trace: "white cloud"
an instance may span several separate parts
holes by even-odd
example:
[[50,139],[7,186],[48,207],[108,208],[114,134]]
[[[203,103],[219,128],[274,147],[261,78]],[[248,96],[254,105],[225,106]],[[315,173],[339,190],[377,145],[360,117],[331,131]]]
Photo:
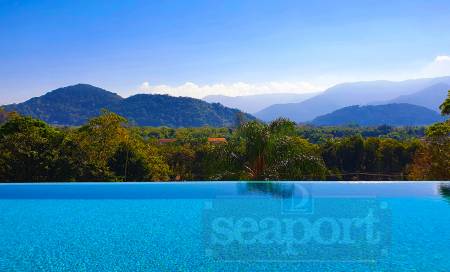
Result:
[[387,73],[386,71],[380,74],[363,75],[355,74],[324,74],[309,79],[320,84],[315,84],[303,81],[272,81],[260,83],[248,83],[244,82],[204,84],[204,85],[189,82],[179,85],[152,84],[148,82],[144,82],[134,89],[126,93],[122,93],[124,96],[139,93],[166,94],[174,96],[186,96],[198,98],[202,98],[208,95],[219,95],[236,96],[275,93],[305,93],[325,90],[327,88],[343,82],[349,82],[378,80],[382,79],[389,80],[401,80],[428,77],[450,76],[450,55],[438,55],[433,60],[420,67],[411,67],[410,71],[405,70]]
[[221,83],[201,85],[191,82],[187,82],[181,85],[176,86],[164,85],[152,85],[148,82],[143,82],[138,89],[141,92],[156,94],[168,94],[174,96],[186,96],[198,98],[202,98],[208,95],[220,95],[235,96],[274,93],[305,93],[323,90],[325,88],[306,82],[289,82],[274,81],[258,84],[252,84],[243,82],[239,82],[228,84]]
[[422,71],[423,76],[429,77],[442,76],[449,76],[450,74],[450,56],[442,55],[441,56],[437,56],[433,61],[425,66]]
[[435,62],[443,62],[450,61],[450,56],[438,56],[435,58]]

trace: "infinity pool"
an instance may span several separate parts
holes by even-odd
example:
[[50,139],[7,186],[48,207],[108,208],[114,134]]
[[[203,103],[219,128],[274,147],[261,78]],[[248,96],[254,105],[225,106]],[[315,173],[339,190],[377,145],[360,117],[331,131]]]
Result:
[[109,183],[59,184],[0,184],[0,271],[278,271],[450,271],[450,183],[300,183],[296,182],[250,183]]

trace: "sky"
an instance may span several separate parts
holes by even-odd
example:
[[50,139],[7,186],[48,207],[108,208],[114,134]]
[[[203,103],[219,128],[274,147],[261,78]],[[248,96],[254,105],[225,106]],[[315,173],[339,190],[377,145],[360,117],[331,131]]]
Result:
[[80,83],[88,83],[117,93],[125,97],[138,93],[167,93],[178,96],[202,97],[210,94],[241,95],[265,93],[296,92],[300,93],[321,90],[341,82],[384,79],[393,80],[450,75],[450,0],[345,1],[257,0],[158,0],[146,1],[98,0],[94,1],[0,0],[0,104],[19,102],[60,87]]

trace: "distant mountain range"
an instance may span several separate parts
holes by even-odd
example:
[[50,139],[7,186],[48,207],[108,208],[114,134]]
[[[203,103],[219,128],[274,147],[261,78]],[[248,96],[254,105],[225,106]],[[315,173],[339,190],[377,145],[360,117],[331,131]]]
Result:
[[[99,115],[102,109],[108,109],[125,117],[131,122],[143,126],[193,127],[206,126],[227,127],[235,124],[239,110],[225,107],[217,103],[211,104],[198,99],[183,97],[174,97],[166,95],[139,94],[125,99],[116,94],[97,87],[85,84],[79,84],[54,90],[40,97],[33,98],[23,103],[3,106],[8,111],[15,111],[38,118],[51,124],[76,126],[84,124],[89,119]],[[244,118],[255,119],[250,114],[243,114]]]
[[[438,113],[438,107],[445,99],[450,88],[450,77],[446,77],[410,80],[398,82],[382,81],[347,83],[334,86],[319,94],[271,94],[233,97],[221,96],[207,96],[202,100],[186,97],[174,97],[166,95],[139,94],[126,98],[100,88],[85,84],[81,84],[57,89],[39,97],[34,98],[22,103],[3,106],[8,111],[16,111],[22,114],[34,116],[51,124],[79,126],[100,113],[101,109],[108,109],[125,117],[132,123],[142,126],[195,127],[203,126],[226,127],[234,125],[241,111],[253,112],[266,105],[271,105],[253,115],[247,114],[241,115],[246,119],[259,119],[265,121],[270,121],[280,117],[285,117],[297,122],[311,122],[318,125],[343,125],[348,124],[371,125],[385,124],[392,125],[425,125],[442,120]],[[287,101],[303,101],[292,103],[283,103]]]
[[443,83],[439,83],[412,94],[407,95],[403,95],[391,100],[384,102],[380,104],[399,103],[405,103],[417,105],[425,107],[439,112],[439,105],[445,100],[447,96],[448,90],[450,90],[450,84]]
[[396,104],[377,105],[361,106],[351,106],[340,109],[328,114],[315,118],[312,122],[312,124],[320,126],[330,126],[349,125],[351,124],[363,126],[376,126],[380,125],[403,126],[411,126],[428,125],[445,120],[439,113],[430,109],[420,106],[403,103]]
[[[425,105],[431,109],[436,109],[444,99],[441,99],[437,104],[442,92],[449,90],[446,86],[450,84],[450,77],[441,77],[439,78],[417,79],[397,82],[387,81],[379,81],[348,83],[340,84],[330,88],[318,95],[299,103],[277,104],[268,107],[254,114],[258,118],[268,121],[281,117],[286,117],[298,122],[303,122],[310,121],[317,117],[334,111],[343,107],[354,105],[379,104],[383,101],[389,101],[383,103],[400,102],[411,102],[419,103],[418,100],[422,100],[421,105]],[[436,96],[435,98],[425,99],[421,99],[425,96]],[[428,92],[432,89],[431,93]]]
[[204,97],[203,100],[210,103],[220,103],[225,106],[238,109],[244,112],[255,113],[261,110],[274,104],[297,103],[301,102],[318,94],[318,92],[314,93],[306,93],[302,94],[288,93],[284,93],[264,94],[256,95],[238,96],[234,97],[221,95],[212,95]]

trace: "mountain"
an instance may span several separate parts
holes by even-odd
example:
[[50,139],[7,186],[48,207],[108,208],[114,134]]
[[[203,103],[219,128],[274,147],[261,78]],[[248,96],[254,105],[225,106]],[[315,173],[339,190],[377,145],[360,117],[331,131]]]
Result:
[[286,117],[298,122],[303,122],[311,120],[318,116],[332,112],[343,107],[354,105],[362,105],[372,103],[375,101],[385,101],[393,99],[403,95],[409,95],[420,91],[439,83],[450,84],[450,77],[442,77],[438,78],[417,79],[397,82],[387,81],[376,81],[349,83],[340,84],[330,88],[318,95],[299,103],[279,104],[270,106],[254,114],[257,117],[263,120],[268,121],[281,117]]
[[[198,99],[183,97],[174,97],[166,95],[139,94],[125,99],[116,94],[97,87],[85,84],[79,84],[54,90],[40,97],[33,98],[23,103],[3,106],[6,111],[16,111],[24,115],[29,115],[38,118],[51,124],[79,126],[85,123],[91,118],[99,115],[102,109],[108,109],[125,117],[131,122],[143,126],[158,126],[181,127],[213,126],[217,127],[230,126],[234,125],[239,110],[225,107],[217,103],[211,104]],[[251,115],[245,114],[243,118],[254,119]]]
[[[187,97],[174,97],[167,95],[159,95],[139,94],[123,100],[120,104],[112,106],[111,110],[125,117],[129,120],[141,126],[158,126],[181,127],[198,127],[202,126],[227,127],[235,125],[237,116],[240,111],[236,109],[232,109],[224,106],[218,103],[208,103],[201,100]],[[243,115],[248,119],[255,119],[253,116],[247,114]]]
[[303,94],[287,93],[278,93],[276,94],[263,94],[257,95],[239,96],[233,97],[221,95],[212,95],[204,97],[203,100],[210,103],[220,103],[225,106],[238,109],[244,112],[253,113],[257,112],[265,108],[274,104],[295,103],[301,102],[318,94],[319,93],[307,93]]
[[448,90],[450,90],[450,84],[444,83],[439,83],[424,89],[418,92],[408,95],[403,95],[382,104],[393,103],[405,103],[423,106],[428,108],[440,112],[439,107],[446,98],[447,96]]
[[123,98],[116,94],[97,87],[86,84],[78,84],[76,85],[60,88],[50,92],[40,97],[33,98],[23,103],[4,106],[6,111],[16,111],[24,115],[28,115],[33,116],[45,121],[53,124],[76,125],[80,125],[84,123],[90,118],[99,114],[99,110],[121,102]]
[[375,105],[361,106],[351,106],[340,109],[328,114],[316,118],[311,122],[315,125],[327,126],[346,125],[353,124],[363,126],[376,126],[380,125],[403,126],[410,126],[427,125],[438,122],[443,121],[444,117],[440,116],[436,111],[420,106],[403,103],[398,104]]

